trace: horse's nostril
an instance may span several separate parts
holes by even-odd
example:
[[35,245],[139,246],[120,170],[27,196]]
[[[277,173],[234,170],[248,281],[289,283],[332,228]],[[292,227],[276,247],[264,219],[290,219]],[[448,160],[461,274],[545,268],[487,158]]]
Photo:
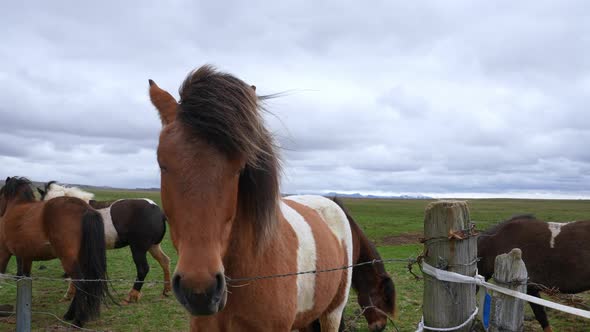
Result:
[[221,273],[217,273],[215,277],[216,277],[216,285],[215,289],[217,294],[221,293],[224,289],[225,282],[224,277],[225,276]]

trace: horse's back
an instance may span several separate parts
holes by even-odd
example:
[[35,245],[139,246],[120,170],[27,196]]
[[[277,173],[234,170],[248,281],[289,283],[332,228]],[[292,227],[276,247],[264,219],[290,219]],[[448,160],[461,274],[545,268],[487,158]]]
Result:
[[[298,271],[319,270],[324,270],[343,267],[352,264],[352,237],[350,227],[345,214],[340,207],[330,200],[320,196],[306,196],[287,196],[282,207],[283,213],[294,229],[298,227],[307,229],[307,231],[295,230],[299,238],[298,261]],[[306,326],[318,316],[341,311],[346,303],[351,282],[352,270],[344,268],[331,272],[303,275],[298,278],[298,310],[294,328],[301,328]],[[297,219],[304,224],[296,225],[293,219]]]
[[295,196],[289,196],[284,198],[287,200],[291,200],[313,209],[322,217],[336,237],[348,244],[348,238],[351,242],[352,237],[350,225],[345,213],[334,201],[322,196],[310,195],[297,195]]
[[132,241],[139,239],[144,242],[145,250],[154,244],[160,243],[164,236],[166,228],[165,223],[166,219],[161,209],[156,203],[151,200],[142,198],[136,199],[122,199],[115,202],[108,208],[115,228],[118,234],[118,242],[117,247],[125,245]]
[[[523,217],[505,222],[493,232],[485,232],[481,234],[478,243],[478,255],[482,258],[478,267],[482,275],[489,277],[493,274],[493,263],[497,255],[508,252],[514,248],[521,248],[523,257],[531,282],[539,283],[551,287],[557,287],[564,292],[576,292],[590,288],[590,269],[579,269],[579,263],[590,259],[590,247],[587,240],[590,236],[590,221],[581,221],[562,223],[545,222],[531,217]],[[571,281],[573,275],[588,281],[582,285]]]

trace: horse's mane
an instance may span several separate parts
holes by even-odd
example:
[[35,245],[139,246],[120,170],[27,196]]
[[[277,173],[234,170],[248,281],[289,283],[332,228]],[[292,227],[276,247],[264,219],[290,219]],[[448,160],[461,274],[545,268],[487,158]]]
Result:
[[4,186],[0,190],[0,195],[4,195],[6,200],[11,200],[15,198],[19,195],[19,190],[22,186],[26,186],[26,189],[20,193],[20,198],[27,201],[34,201],[35,197],[32,188],[32,182],[24,177],[10,177],[6,179]]
[[532,214],[522,214],[518,215],[515,215],[506,220],[503,221],[499,223],[480,233],[480,236],[484,235],[485,236],[493,235],[494,234],[501,230],[501,228],[505,226],[506,224],[518,219],[523,219],[536,220],[537,218]]
[[55,181],[51,181],[46,184],[45,189],[45,195],[42,199],[46,201],[56,197],[66,196],[69,197],[75,197],[83,200],[87,203],[94,198],[94,194],[84,191],[77,187],[68,187],[57,184]]
[[230,160],[238,158],[244,159],[246,163],[239,180],[238,209],[237,220],[250,223],[258,243],[262,244],[272,235],[277,223],[280,175],[280,163],[272,136],[265,126],[260,101],[263,97],[257,97],[253,88],[241,80],[229,74],[216,71],[213,67],[206,65],[189,74],[179,89],[180,101],[176,119],[191,139],[197,139],[213,145]]

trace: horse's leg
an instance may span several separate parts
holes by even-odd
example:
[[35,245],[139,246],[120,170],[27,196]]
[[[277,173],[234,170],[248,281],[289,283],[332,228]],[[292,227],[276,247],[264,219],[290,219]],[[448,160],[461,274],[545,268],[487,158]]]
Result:
[[[77,270],[75,260],[74,258],[68,259],[63,256],[60,260],[64,270],[69,276],[69,277],[73,279],[78,279],[82,277]],[[76,315],[76,309],[78,305],[78,296],[75,296],[75,285],[73,281],[70,281],[68,289],[66,296],[70,292],[70,288],[73,288],[74,292],[73,298],[67,311],[64,315],[64,319],[68,321],[74,320]]]
[[[552,332],[552,328],[549,324],[546,312],[543,306],[537,304],[531,303],[530,304],[530,305],[532,309],[536,319],[537,319],[543,329],[544,332]],[[526,290],[529,295],[534,296],[540,298],[540,294],[538,289],[530,287],[530,288]]]
[[59,301],[64,302],[66,302],[71,300],[74,298],[76,289],[73,282],[71,280],[68,284],[68,289],[61,300]]
[[6,273],[6,271],[8,263],[9,262],[12,255],[8,250],[4,250],[6,249],[0,247],[0,274],[2,274]]
[[127,297],[123,300],[123,304],[128,304],[134,302],[138,302],[141,296],[141,289],[143,285],[143,282],[146,276],[149,271],[149,266],[146,255],[147,251],[132,245],[131,246],[132,256],[137,270],[137,274],[136,281],[133,286]]
[[165,282],[164,286],[163,295],[168,296],[171,290],[170,275],[170,260],[168,256],[163,252],[160,244],[156,244],[150,247],[149,252],[152,256],[159,264],[162,267],[164,275],[164,282]]
[[340,330],[342,316],[344,307],[340,308],[337,308],[330,312],[322,315],[320,318],[321,332],[336,332]]
[[21,276],[30,277],[30,275],[32,268],[32,262],[31,260],[27,260],[17,257],[17,276]]

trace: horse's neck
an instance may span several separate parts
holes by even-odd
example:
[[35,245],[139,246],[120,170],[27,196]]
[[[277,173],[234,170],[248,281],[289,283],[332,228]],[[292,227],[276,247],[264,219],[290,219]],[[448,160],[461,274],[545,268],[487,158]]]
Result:
[[244,273],[255,273],[265,265],[264,258],[270,252],[276,251],[278,247],[285,245],[283,238],[284,226],[281,219],[279,215],[277,223],[279,223],[262,247],[257,246],[259,239],[248,222],[235,220],[229,240],[230,245],[223,260],[226,272],[229,276],[242,277]]

